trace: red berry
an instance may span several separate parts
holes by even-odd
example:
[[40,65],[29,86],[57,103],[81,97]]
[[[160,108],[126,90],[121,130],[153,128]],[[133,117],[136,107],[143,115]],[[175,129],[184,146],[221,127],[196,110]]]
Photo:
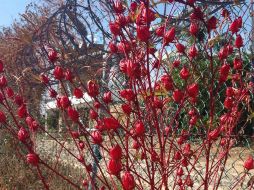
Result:
[[196,22],[192,22],[189,28],[189,31],[191,35],[196,36],[198,32],[198,30],[199,28],[197,23]]
[[87,86],[88,94],[92,97],[97,97],[95,96],[99,95],[99,87],[95,81],[90,80],[87,82]]
[[184,96],[184,94],[181,90],[177,89],[173,92],[173,98],[176,103],[180,103],[182,100]]
[[62,96],[60,99],[60,104],[63,109],[64,109],[68,108],[71,104],[71,103],[68,97],[66,96]]
[[107,92],[105,92],[103,96],[103,101],[107,104],[111,103],[112,101],[111,92],[109,91]]
[[254,169],[254,161],[252,156],[249,156],[245,162],[244,163],[244,168],[248,169],[246,170],[250,170]]
[[122,168],[122,165],[120,161],[118,160],[111,159],[108,163],[107,165],[108,171],[110,174],[114,175],[118,175],[120,172]]
[[64,78],[64,73],[63,69],[59,66],[56,66],[53,72],[55,79],[60,80]]
[[7,80],[5,76],[1,76],[0,79],[0,88],[3,88],[7,86]]
[[91,135],[92,139],[95,145],[96,144],[101,144],[103,142],[103,138],[102,137],[101,132],[97,131],[93,131]]
[[27,153],[26,159],[28,163],[34,166],[37,166],[39,162],[39,158],[37,154],[33,153],[29,153],[28,155]]
[[241,48],[243,45],[243,40],[240,34],[239,34],[236,36],[235,45],[236,48]]
[[74,96],[79,99],[83,98],[83,90],[82,92],[81,88],[75,88],[73,92]]
[[123,189],[126,190],[133,190],[135,187],[136,186],[135,181],[133,176],[130,172],[126,171],[126,173],[125,171],[122,177],[122,181]]
[[135,124],[135,134],[138,136],[142,136],[145,132],[145,127],[142,121],[137,121]]
[[137,38],[141,41],[146,42],[148,41],[150,37],[150,33],[149,28],[148,26],[138,26],[137,29]]
[[72,108],[73,107],[68,107],[68,110],[67,110],[69,118],[74,122],[78,122],[79,120],[79,115],[78,111]]
[[89,113],[90,118],[95,120],[96,119],[98,118],[98,113],[92,109],[91,109]]
[[188,79],[190,75],[189,70],[185,67],[184,66],[180,72],[180,77],[185,80],[187,80]]
[[25,128],[23,127],[21,127],[18,132],[18,139],[22,142],[26,140],[29,136],[29,134]]
[[116,160],[120,160],[122,156],[122,149],[117,143],[117,145],[110,149],[109,153],[111,158],[112,159]]
[[164,44],[166,45],[172,42],[173,42],[173,41],[175,38],[175,28],[174,27],[172,28],[168,31],[165,33],[164,38]]
[[180,53],[184,53],[185,51],[185,46],[183,44],[179,43],[177,43],[176,46],[178,52]]

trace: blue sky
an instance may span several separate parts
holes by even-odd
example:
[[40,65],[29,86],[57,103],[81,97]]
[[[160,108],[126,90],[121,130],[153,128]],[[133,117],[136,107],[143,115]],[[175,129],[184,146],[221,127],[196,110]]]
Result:
[[19,14],[24,12],[27,5],[32,2],[36,2],[36,0],[0,0],[0,28],[4,26],[10,26],[14,20],[19,18]]

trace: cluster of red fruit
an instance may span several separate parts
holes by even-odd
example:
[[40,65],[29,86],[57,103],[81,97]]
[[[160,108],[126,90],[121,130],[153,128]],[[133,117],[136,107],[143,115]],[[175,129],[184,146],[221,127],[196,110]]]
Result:
[[[6,78],[4,74],[0,77],[0,87],[1,91],[0,96],[0,102],[2,106],[5,110],[5,112],[1,110],[0,113],[0,123],[4,124],[8,129],[10,126],[9,121],[11,120],[15,121],[13,126],[17,126],[9,129],[13,133],[15,138],[16,138],[26,146],[29,152],[27,155],[27,162],[35,166],[39,164],[39,159],[38,155],[34,152],[34,147],[32,142],[30,138],[30,133],[34,133],[38,130],[39,126],[39,123],[31,116],[30,116],[26,106],[26,103],[22,96],[18,95],[20,94],[15,94],[12,88],[8,86],[8,83]],[[0,59],[0,73],[4,73],[4,65],[2,61]],[[6,113],[10,113],[10,116],[6,117]],[[17,110],[15,115],[14,110]],[[16,132],[15,129],[19,129]]]

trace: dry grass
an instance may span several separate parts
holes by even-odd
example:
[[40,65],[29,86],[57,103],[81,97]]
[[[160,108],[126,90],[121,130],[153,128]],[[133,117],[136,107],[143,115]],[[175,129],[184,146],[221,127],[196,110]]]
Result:
[[[44,189],[42,184],[38,177],[37,172],[35,168],[30,168],[29,165],[18,156],[16,154],[14,150],[15,146],[15,141],[0,130],[0,137],[1,141],[0,142],[0,190],[37,190]],[[50,185],[51,189],[58,190],[71,190],[74,188],[58,176],[54,175],[43,167],[41,167],[42,172],[47,181]],[[76,181],[79,185],[81,180],[80,178],[81,172],[76,169],[69,166],[59,164],[56,170],[73,181]]]

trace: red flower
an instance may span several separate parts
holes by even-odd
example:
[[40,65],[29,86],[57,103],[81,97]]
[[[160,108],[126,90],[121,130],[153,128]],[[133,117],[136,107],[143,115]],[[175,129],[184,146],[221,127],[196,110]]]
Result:
[[122,181],[123,189],[126,190],[133,190],[135,187],[136,186],[135,181],[133,176],[130,172],[126,171],[126,173],[125,171],[122,177]]
[[180,152],[178,151],[177,151],[174,156],[174,160],[177,160],[175,161],[181,160],[182,156]]
[[135,140],[134,139],[132,146],[133,149],[139,149],[140,148],[140,144]]
[[190,14],[190,17],[191,21],[198,20],[203,20],[204,16],[204,15],[201,9],[199,8],[201,7],[196,7],[194,10],[194,12]]
[[214,16],[213,16],[207,21],[207,25],[208,31],[210,31],[217,28],[217,18]]
[[161,101],[158,97],[155,96],[153,100],[153,105],[155,108],[162,109],[163,105],[162,99]]
[[224,107],[227,109],[231,109],[233,105],[233,103],[234,103],[232,98],[231,97],[227,97],[224,102]]
[[100,131],[93,131],[91,134],[92,139],[95,145],[96,144],[101,144],[103,141],[103,139]]
[[45,83],[43,84],[48,84],[49,83],[49,79],[46,75],[42,74],[40,76],[41,82]]
[[115,129],[119,128],[120,124],[119,124],[118,120],[112,117],[107,117],[109,118],[104,118],[103,120],[105,127],[105,128],[111,130],[109,129],[117,130]]
[[75,78],[74,77],[72,73],[68,68],[64,74],[65,74],[65,79],[71,82],[73,82],[71,81]]
[[91,108],[89,114],[91,119],[95,119],[94,120],[98,118],[98,113],[92,109]]
[[100,102],[96,101],[94,103],[94,107],[97,109],[101,108],[100,107]]
[[242,17],[241,16],[236,19],[237,20],[238,28],[242,28]]
[[226,63],[224,63],[220,69],[220,80],[219,78],[220,82],[225,82],[227,79],[230,69],[230,65]]
[[188,0],[188,2],[191,6],[192,5],[197,1],[195,0]]
[[118,175],[120,172],[122,168],[122,165],[120,161],[118,160],[111,159],[108,164],[107,166],[108,170],[109,173],[113,175]]
[[173,89],[173,81],[170,75],[169,77],[167,74],[165,74],[161,77],[161,81],[166,90],[170,91],[171,90]]
[[242,69],[243,64],[241,59],[237,58],[235,58],[233,62],[234,68],[234,69],[238,70]]
[[79,88],[75,88],[73,92],[74,96],[79,99],[81,99],[83,96],[83,91]]
[[148,10],[144,5],[143,3],[141,9],[142,10],[137,16],[136,20],[136,24],[139,25],[144,25],[149,24],[156,19],[155,14],[152,10],[148,8]]
[[118,51],[123,54],[128,53],[130,52],[131,48],[130,43],[126,41],[123,41],[119,43],[118,46]]
[[73,109],[72,107],[68,107],[68,115],[70,119],[74,122],[78,122],[79,118],[79,112],[78,114],[77,110]]
[[244,168],[248,169],[246,170],[250,170],[254,169],[254,161],[252,156],[249,156],[245,162],[244,163]]
[[173,41],[175,38],[175,28],[174,27],[172,28],[168,31],[165,33],[164,38],[164,44],[166,45],[172,42],[173,42]]
[[196,115],[192,116],[189,122],[189,124],[193,126],[194,125],[196,124],[197,120],[198,119]]
[[227,18],[230,14],[230,13],[227,9],[223,8],[221,14],[224,18]]
[[116,45],[112,42],[109,43],[109,48],[112,54],[113,53],[117,53],[118,49]]
[[55,79],[60,80],[64,78],[64,73],[63,69],[59,66],[56,66],[53,72]]
[[16,95],[14,99],[15,104],[18,104],[16,105],[21,106],[24,102],[23,98],[19,95]]
[[120,160],[122,156],[122,149],[117,143],[117,145],[110,149],[109,152],[111,159],[118,160]]
[[177,176],[182,176],[184,173],[182,167],[180,167],[177,171]]
[[28,140],[29,134],[25,128],[23,127],[21,127],[18,132],[18,139],[22,142],[24,142],[27,138]]
[[188,79],[190,74],[188,69],[185,67],[183,67],[180,72],[180,77],[185,80],[187,80]]
[[123,15],[118,15],[116,20],[116,24],[117,23],[122,27],[126,26],[128,23],[128,19],[127,21],[128,17],[126,17]]
[[135,124],[135,133],[137,136],[141,136],[145,133],[145,129],[144,125],[142,121],[137,121]]
[[72,137],[75,139],[79,138],[80,134],[78,131],[72,131],[70,132]]
[[13,98],[14,96],[14,91],[11,89],[13,88],[7,87],[6,90],[5,90],[8,98]]
[[55,62],[58,58],[58,55],[56,51],[54,50],[50,50],[48,53],[48,57],[51,62]]
[[99,87],[95,81],[90,80],[87,82],[87,86],[88,94],[92,97],[96,97],[99,93]]
[[233,21],[229,27],[229,29],[233,34],[238,32],[239,30],[239,23],[237,19]]
[[33,124],[32,123],[34,120],[32,117],[28,116],[27,116],[25,120],[27,125],[29,126]]
[[64,109],[68,108],[71,104],[71,103],[68,97],[66,96],[62,96],[60,99],[60,104],[63,109]]
[[192,59],[198,55],[198,53],[195,45],[194,45],[190,47],[188,54],[190,57]]
[[55,98],[57,96],[57,92],[53,89],[50,89],[49,92],[49,94],[51,98]]
[[122,104],[122,106],[121,106],[123,111],[126,115],[130,115],[132,111],[131,106],[128,104]]
[[164,131],[166,135],[170,135],[168,134],[172,133],[172,131],[173,131],[171,126],[166,126],[168,127],[165,127]]
[[130,7],[131,12],[132,11],[135,11],[136,10],[138,5],[137,4],[136,2],[131,2]]
[[32,122],[29,126],[30,130],[35,131],[39,128],[39,123],[36,121],[32,121]]
[[174,60],[173,65],[175,68],[179,67],[180,63],[181,64],[180,60]]
[[184,94],[181,90],[177,89],[173,92],[173,98],[176,103],[180,103],[182,100],[184,96]]
[[79,141],[79,145],[78,143],[80,149],[83,150],[85,147],[85,145],[83,141]]
[[124,12],[125,8],[120,0],[117,0],[114,4],[114,8],[115,12],[119,14]]
[[109,91],[107,92],[105,92],[103,96],[103,101],[107,104],[111,102],[112,102],[111,92]]
[[4,65],[2,60],[0,60],[0,72],[2,73],[4,70]]
[[236,48],[241,48],[243,45],[243,40],[240,34],[239,34],[236,36],[235,45]]
[[28,155],[27,153],[26,159],[28,163],[34,166],[37,166],[39,162],[39,158],[37,154],[33,153],[29,153]]
[[0,88],[3,88],[7,86],[7,80],[5,76],[1,76],[0,79]]
[[140,68],[136,62],[129,60],[127,61],[126,62],[126,67],[127,75],[131,78],[140,76]]
[[121,28],[119,24],[117,23],[110,22],[109,24],[109,28],[112,34],[116,36],[120,35],[121,33]]
[[176,46],[178,52],[180,53],[184,53],[185,51],[185,46],[183,44],[179,43],[177,43]]
[[235,95],[234,90],[232,87],[227,87],[226,92],[226,96],[231,97],[233,97]]
[[146,42],[148,41],[150,37],[150,33],[149,28],[148,26],[138,26],[137,29],[137,38],[141,41]]
[[155,31],[156,35],[160,37],[162,37],[164,35],[165,27],[163,24],[162,26],[158,27]]
[[127,62],[131,60],[129,60],[124,58],[125,59],[121,59],[119,63],[120,71],[121,71],[126,74],[127,74]]
[[128,101],[133,101],[135,99],[135,95],[134,92],[130,89],[125,89],[120,91],[120,96]]
[[220,49],[218,56],[219,56],[220,60],[222,60],[227,58],[229,54],[228,47],[227,49],[228,46],[225,47],[224,45],[224,47]]
[[199,27],[198,27],[197,23],[193,22],[190,24],[189,30],[190,34],[194,36],[196,36],[198,32]]
[[186,156],[190,156],[192,153],[191,146],[188,142],[187,145],[186,143],[183,149],[183,154]]
[[23,118],[27,116],[27,110],[25,105],[24,104],[22,105],[18,108],[18,116],[21,118]]
[[217,128],[213,130],[209,133],[208,138],[210,140],[215,140],[219,137],[221,130],[220,128]]
[[190,96],[195,98],[198,94],[199,93],[199,89],[198,84],[194,83],[192,84],[187,87],[187,91],[189,95]]

